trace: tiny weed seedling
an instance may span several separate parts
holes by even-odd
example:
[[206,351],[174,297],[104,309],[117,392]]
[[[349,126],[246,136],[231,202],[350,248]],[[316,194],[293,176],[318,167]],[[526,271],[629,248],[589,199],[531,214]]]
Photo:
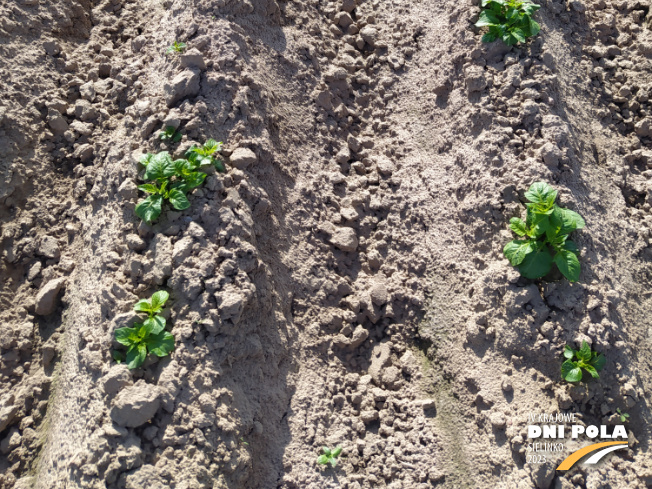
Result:
[[583,341],[580,350],[573,350],[570,346],[566,345],[564,351],[564,357],[566,358],[561,367],[561,375],[563,379],[569,382],[579,382],[583,376],[583,370],[587,372],[594,378],[599,378],[598,372],[602,370],[606,362],[606,358],[603,354],[592,351],[590,345],[585,341]]
[[339,446],[331,450],[331,449],[327,447],[322,447],[323,454],[318,457],[317,463],[321,465],[326,465],[330,464],[332,467],[336,467],[337,463],[337,459],[340,455],[343,449]]
[[511,230],[525,239],[509,241],[504,248],[503,253],[512,265],[518,268],[522,276],[532,279],[541,278],[549,273],[554,263],[560,271],[569,281],[574,282],[579,279],[580,271],[580,265],[577,255],[578,249],[573,241],[568,240],[569,234],[573,231],[584,227],[585,223],[580,215],[570,210],[559,207],[555,203],[558,192],[545,183],[538,182],[533,184],[524,195],[530,202],[526,204],[527,210],[525,223],[519,218],[513,217],[510,221]]
[[621,422],[624,423],[629,421],[629,419],[627,419],[631,416],[627,413],[625,413],[621,412],[620,408],[616,408],[618,409],[616,410],[619,416]]
[[179,54],[184,52],[187,46],[186,43],[181,42],[177,41],[173,41],[175,42],[167,48],[166,53],[167,54]]
[[186,194],[203,183],[207,174],[199,170],[209,165],[213,165],[218,171],[225,171],[224,164],[212,154],[220,149],[222,143],[218,143],[213,140],[209,140],[201,147],[194,146],[186,153],[187,159],[181,159],[173,160],[169,153],[165,151],[157,154],[149,153],[141,158],[140,162],[146,169],[144,179],[150,182],[137,187],[150,195],[136,205],[135,212],[140,218],[149,223],[161,216],[163,202],[168,201],[175,210],[185,210],[191,206]]
[[121,344],[127,347],[126,357],[122,357],[121,352],[113,352],[114,359],[120,363],[125,360],[129,369],[135,369],[142,365],[148,353],[161,357],[167,356],[174,348],[174,336],[165,330],[166,322],[165,318],[159,315],[169,297],[168,293],[164,291],[158,291],[152,295],[151,300],[143,299],[133,307],[136,312],[147,314],[147,318],[141,323],[134,323],[133,327],[126,327],[120,328],[115,331],[116,340]]
[[166,126],[163,130],[159,132],[159,139],[164,142],[171,143],[175,143],[179,142],[182,138],[182,134],[173,126]]
[[488,43],[500,39],[508,46],[514,45],[520,42],[525,43],[527,38],[537,35],[540,30],[539,24],[532,19],[532,15],[541,7],[527,0],[522,1],[516,0],[482,0],[481,5],[483,9],[478,20],[474,26],[479,27],[488,27],[489,31],[483,35],[482,41]]

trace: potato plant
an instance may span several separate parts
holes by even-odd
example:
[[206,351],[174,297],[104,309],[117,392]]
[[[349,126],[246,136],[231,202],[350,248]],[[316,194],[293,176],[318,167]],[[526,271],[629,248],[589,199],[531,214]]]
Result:
[[507,45],[511,46],[520,42],[525,43],[527,38],[537,35],[540,30],[539,24],[532,19],[532,15],[541,7],[527,0],[482,0],[481,5],[483,9],[478,20],[474,26],[479,27],[488,27],[489,31],[483,35],[482,41],[488,43],[500,39]]
[[579,382],[583,377],[583,371],[586,371],[592,378],[599,378],[598,372],[602,370],[606,362],[606,358],[603,354],[592,351],[590,345],[585,341],[583,341],[580,350],[573,350],[570,346],[566,345],[564,351],[564,357],[566,358],[561,367],[561,375],[563,379],[569,382]]
[[182,134],[173,126],[167,126],[159,132],[159,138],[162,142],[171,143],[175,143],[179,142],[182,138]]
[[179,54],[184,52],[187,47],[186,43],[177,41],[174,41],[172,45],[169,46],[166,50],[166,54]]
[[506,244],[503,251],[505,256],[513,266],[518,267],[521,275],[527,278],[534,279],[543,277],[549,273],[554,263],[560,271],[569,281],[574,282],[579,279],[580,271],[580,265],[577,255],[578,249],[575,243],[568,239],[570,233],[584,227],[585,223],[581,216],[575,212],[555,205],[557,191],[545,183],[535,182],[524,195],[530,202],[526,204],[527,209],[525,222],[519,218],[513,217],[510,221],[510,227],[513,232],[525,239],[516,239]]
[[327,447],[322,447],[323,454],[319,456],[317,460],[318,464],[322,465],[326,465],[330,464],[332,467],[336,467],[337,463],[337,459],[340,455],[342,451],[342,448],[338,446],[337,448],[331,449]]
[[173,160],[171,155],[166,151],[155,154],[149,153],[144,156],[140,162],[145,168],[144,179],[149,182],[139,186],[138,189],[150,195],[135,206],[135,213],[147,223],[151,223],[160,216],[165,202],[168,202],[175,210],[184,210],[191,206],[186,194],[203,183],[207,175],[201,170],[207,166],[212,165],[219,171],[225,171],[222,161],[213,155],[220,149],[222,143],[218,143],[213,140],[209,140],[201,147],[193,146],[186,154],[187,159],[179,159]]
[[114,352],[114,359],[120,362],[125,361],[129,369],[139,368],[145,360],[148,353],[161,357],[168,356],[174,348],[175,337],[165,330],[166,322],[165,318],[159,314],[169,298],[169,294],[165,291],[158,291],[149,299],[143,299],[134,306],[134,311],[148,315],[142,323],[135,322],[132,327],[125,327],[116,329],[115,338],[121,344],[127,347],[126,357],[120,352]]

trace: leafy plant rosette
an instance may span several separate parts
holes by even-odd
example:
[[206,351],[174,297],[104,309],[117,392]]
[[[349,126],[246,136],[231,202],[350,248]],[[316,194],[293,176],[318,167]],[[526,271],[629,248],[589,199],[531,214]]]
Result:
[[182,138],[182,134],[173,126],[167,126],[159,132],[159,139],[163,142],[169,143],[170,144],[179,142]]
[[537,35],[540,30],[539,24],[532,19],[532,15],[541,7],[529,1],[507,0],[482,0],[481,6],[484,9],[475,25],[477,27],[488,27],[489,31],[483,35],[482,41],[488,43],[500,39],[508,46],[514,45],[520,42],[525,43],[527,38]]
[[564,351],[564,357],[566,358],[561,367],[561,375],[563,379],[569,382],[578,382],[582,380],[583,374],[583,370],[587,372],[594,378],[599,378],[598,372],[602,370],[606,362],[606,358],[603,354],[592,351],[590,345],[585,341],[583,341],[580,350],[573,350],[570,346],[566,345]]
[[337,459],[340,455],[343,449],[339,446],[331,450],[331,449],[327,447],[322,447],[323,454],[319,456],[317,460],[318,464],[322,465],[326,465],[330,464],[332,467],[336,467],[337,463]]
[[135,312],[147,314],[147,318],[141,323],[134,323],[132,327],[116,328],[115,335],[116,341],[127,347],[126,357],[120,352],[114,352],[114,358],[119,362],[126,361],[127,367],[133,369],[140,367],[145,360],[148,353],[161,357],[168,356],[174,349],[174,336],[165,330],[166,319],[159,314],[169,298],[169,294],[165,291],[158,291],[152,295],[151,299],[140,300],[134,307]]
[[191,206],[186,194],[203,183],[207,174],[200,170],[211,164],[217,171],[224,172],[225,168],[221,160],[213,154],[220,150],[222,144],[210,139],[202,146],[193,146],[186,152],[186,159],[173,160],[171,155],[166,151],[155,154],[149,153],[142,157],[140,162],[145,168],[144,180],[150,182],[137,187],[150,195],[136,205],[135,212],[143,220],[150,223],[159,217],[162,211],[163,205],[166,200],[175,210],[185,210]]
[[578,249],[575,243],[568,239],[570,233],[585,226],[585,222],[579,214],[568,209],[562,208],[555,204],[557,191],[545,183],[535,182],[524,195],[528,200],[527,206],[526,222],[516,217],[510,219],[510,227],[513,232],[525,239],[518,239],[511,241],[504,246],[503,253],[512,265],[518,268],[522,276],[532,279],[542,278],[549,273],[554,263],[563,275],[571,282],[576,282],[580,275],[580,264],[578,258]]
[[181,53],[185,50],[187,46],[185,42],[174,41],[172,45],[169,46],[166,50],[166,54],[170,54]]

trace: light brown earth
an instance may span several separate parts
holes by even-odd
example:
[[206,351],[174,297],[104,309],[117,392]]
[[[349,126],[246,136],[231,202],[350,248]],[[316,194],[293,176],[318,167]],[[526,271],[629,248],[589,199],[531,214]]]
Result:
[[[378,488],[645,488],[652,484],[650,437],[652,270],[652,20],[649,0],[543,1],[537,15],[542,32],[522,48],[482,44],[472,25],[480,11],[476,2],[421,0],[276,1],[272,0],[1,0],[0,5],[0,279],[0,488]],[[546,181],[560,191],[560,203],[582,214],[588,225],[574,237],[581,250],[580,282],[523,280],[502,255],[509,217],[523,214],[523,193],[533,181]],[[224,141],[225,174],[214,173],[192,194],[190,210],[165,213],[153,227],[135,217],[140,154],[168,149],[157,137],[166,123],[178,124],[184,136],[174,154],[209,138]],[[554,470],[567,453],[549,454],[546,464],[526,463],[528,413],[577,413],[585,424],[617,424],[616,408],[629,413],[629,450],[616,452],[595,468],[581,465],[564,474]],[[113,330],[133,323],[132,304],[161,288],[171,292],[170,322],[178,344],[172,356],[130,371],[112,361]],[[585,339],[609,359],[598,380],[575,387],[560,380],[563,345],[578,345]],[[316,465],[323,445],[344,448],[336,470]],[[185,56],[164,54],[175,39],[188,43]]]

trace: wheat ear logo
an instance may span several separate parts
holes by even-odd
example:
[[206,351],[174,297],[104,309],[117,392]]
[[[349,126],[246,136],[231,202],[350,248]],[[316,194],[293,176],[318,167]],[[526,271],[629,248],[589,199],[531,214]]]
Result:
[[586,464],[595,464],[601,460],[607,454],[623,448],[627,448],[629,442],[625,441],[619,442],[614,441],[612,442],[606,442],[596,443],[588,446],[576,451],[570,455],[557,467],[556,471],[564,471],[569,470],[582,458],[589,454],[593,454],[589,459],[584,462]]

